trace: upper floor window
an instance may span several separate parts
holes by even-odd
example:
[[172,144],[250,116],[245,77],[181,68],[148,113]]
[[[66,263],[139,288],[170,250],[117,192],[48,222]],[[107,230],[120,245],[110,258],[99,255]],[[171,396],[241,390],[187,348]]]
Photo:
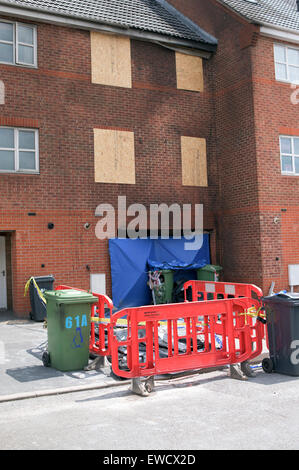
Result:
[[32,129],[18,128],[0,127],[0,172],[13,172],[34,173],[38,173],[39,169],[38,150],[38,130]]
[[293,83],[299,83],[299,49],[287,46],[275,44],[274,47],[275,71],[276,79]]
[[282,173],[284,174],[299,175],[299,137],[295,137],[281,136],[280,139],[281,168]]
[[0,20],[0,63],[29,66],[37,66],[36,27],[31,25],[16,22],[16,23],[4,21]]

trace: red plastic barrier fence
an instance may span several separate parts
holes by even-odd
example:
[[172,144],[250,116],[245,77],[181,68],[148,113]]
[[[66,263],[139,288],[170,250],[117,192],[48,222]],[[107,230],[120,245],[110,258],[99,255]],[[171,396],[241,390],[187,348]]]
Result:
[[185,301],[187,301],[188,289],[192,291],[192,301],[221,299],[245,297],[250,298],[260,299],[263,295],[262,290],[258,287],[252,284],[234,283],[190,280],[185,283],[184,286]]
[[[111,354],[109,336],[109,332],[108,332],[110,320],[105,318],[105,306],[109,308],[110,312],[110,319],[112,314],[113,305],[112,301],[108,296],[101,294],[92,293],[92,295],[98,298],[98,302],[92,305],[91,312],[91,327],[90,340],[89,351],[94,354],[98,356],[110,356]],[[73,289],[85,292],[84,290],[70,287],[65,285],[59,285],[54,290]],[[96,339],[96,326],[95,328],[96,322],[98,325],[98,339]],[[107,323],[103,323],[103,321],[107,321]],[[105,342],[105,336],[107,337]]]
[[[258,310],[262,308],[262,301],[263,293],[261,289],[253,284],[220,282],[208,281],[191,280],[184,283],[184,297],[186,302],[191,293],[192,301],[237,298],[245,297],[254,299],[259,301],[259,308]],[[269,349],[268,342],[268,332],[266,326],[264,326],[264,332],[263,337],[265,337],[267,346]],[[248,320],[253,328],[253,330],[256,320],[253,314]],[[262,317],[263,315],[262,311],[258,314]]]
[[[262,350],[263,324],[257,321],[254,327],[248,322],[247,316],[253,307],[256,311],[259,307],[259,301],[249,298],[232,298],[219,300],[148,306],[124,309],[112,315],[109,330],[111,346],[112,369],[116,375],[127,378],[143,377],[182,371],[214,367],[244,362],[260,354]],[[115,329],[118,320],[126,317],[127,325],[126,337],[122,340],[118,339]],[[126,350],[126,362],[125,366],[120,367],[119,352]],[[161,340],[166,346],[162,355]],[[140,355],[140,347],[144,351]]]

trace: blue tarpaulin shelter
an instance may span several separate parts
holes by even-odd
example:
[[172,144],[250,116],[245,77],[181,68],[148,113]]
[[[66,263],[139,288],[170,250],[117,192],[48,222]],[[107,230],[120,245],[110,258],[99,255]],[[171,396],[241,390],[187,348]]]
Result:
[[147,305],[151,303],[152,299],[151,292],[147,284],[149,270],[172,269],[178,274],[184,271],[187,277],[188,273],[204,266],[210,263],[209,235],[204,233],[203,244],[200,250],[185,250],[185,243],[191,241],[184,238],[178,239],[169,238],[168,240],[160,238],[156,240],[150,239],[113,239],[109,240],[109,249],[111,265],[112,287],[112,294],[114,306],[118,309],[129,307]]

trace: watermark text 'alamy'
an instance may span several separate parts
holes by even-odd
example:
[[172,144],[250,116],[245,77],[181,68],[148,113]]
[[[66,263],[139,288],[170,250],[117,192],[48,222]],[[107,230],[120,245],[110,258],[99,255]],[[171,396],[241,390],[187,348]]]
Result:
[[[165,239],[170,239],[170,216],[172,216],[172,230],[171,237],[175,239],[181,239],[183,236],[185,240],[184,247],[185,250],[198,250],[202,247],[203,241],[203,204],[197,204],[192,207],[190,203],[181,205],[174,203],[169,206],[165,203],[157,204],[151,204],[147,209],[143,204],[135,203],[127,207],[127,203],[126,196],[118,196],[118,206],[116,210],[111,204],[105,203],[98,205],[95,212],[95,216],[102,218],[97,222],[95,230],[96,237],[101,240],[114,238],[147,239],[145,238],[156,239],[160,238]],[[194,225],[192,230],[192,208],[194,216]],[[159,227],[160,225],[160,236],[159,233]]]

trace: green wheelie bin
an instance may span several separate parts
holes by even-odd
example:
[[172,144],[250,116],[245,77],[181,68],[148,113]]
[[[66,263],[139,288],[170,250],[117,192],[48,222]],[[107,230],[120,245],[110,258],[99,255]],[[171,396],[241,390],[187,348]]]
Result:
[[216,281],[220,280],[219,279],[220,272],[222,271],[222,267],[217,265],[212,265],[208,264],[203,267],[198,269],[197,272],[197,280]]
[[69,371],[82,370],[88,365],[91,316],[91,305],[97,301],[97,298],[87,292],[71,289],[66,290],[48,291],[44,293],[47,303],[48,350],[43,353],[42,361],[45,366],[49,366],[61,371]]
[[161,270],[161,285],[157,286],[154,287],[154,291],[155,301],[156,304],[164,304],[171,303],[172,301],[172,297],[174,282],[174,274],[172,270]]

